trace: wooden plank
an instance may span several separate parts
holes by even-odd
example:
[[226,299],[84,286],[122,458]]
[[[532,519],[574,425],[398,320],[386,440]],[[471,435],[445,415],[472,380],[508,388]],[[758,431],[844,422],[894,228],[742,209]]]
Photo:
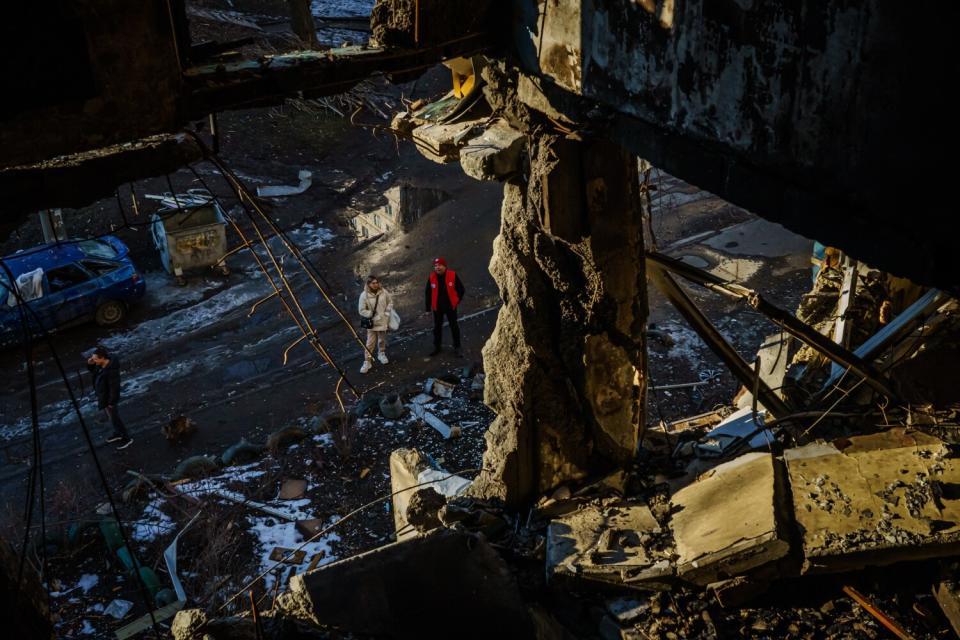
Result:
[[149,614],[145,614],[139,618],[115,631],[115,637],[119,640],[125,640],[151,628],[154,620],[159,623],[172,617],[184,607],[185,601],[180,600],[158,609],[153,612],[153,620]]

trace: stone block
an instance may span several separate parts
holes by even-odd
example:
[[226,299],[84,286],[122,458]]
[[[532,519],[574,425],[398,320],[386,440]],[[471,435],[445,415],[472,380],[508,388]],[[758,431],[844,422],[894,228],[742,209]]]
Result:
[[421,155],[437,163],[447,163],[459,160],[459,149],[465,142],[465,138],[473,128],[479,128],[484,120],[460,120],[450,124],[430,123],[416,127],[412,132],[412,139]]
[[647,546],[652,535],[661,533],[661,529],[646,505],[623,503],[606,506],[591,504],[552,521],[548,527],[546,561],[548,579],[559,577],[576,577],[595,581],[619,584],[629,583],[639,588],[645,584],[651,588],[656,588],[668,582],[673,572],[669,562],[648,551]]
[[738,575],[776,561],[789,553],[789,545],[782,521],[783,490],[775,468],[776,461],[769,453],[749,453],[712,469],[696,482],[681,489],[671,499],[673,514],[671,522],[679,556],[677,563],[678,576],[700,586]]
[[482,537],[440,528],[427,536],[392,544],[324,566],[313,572],[294,576],[290,583],[290,590],[279,603],[285,612],[350,633],[398,638],[422,638],[428,636],[467,638],[502,637],[505,633],[511,637],[532,637],[533,625],[508,566]]
[[526,135],[512,128],[503,120],[498,120],[479,136],[468,140],[466,144],[460,151],[460,162],[465,173],[478,180],[500,180],[518,172],[522,165],[523,153],[526,147]]
[[956,489],[960,484],[960,465],[943,442],[932,436],[905,428],[895,428],[886,432],[840,440],[832,443],[816,443],[786,451],[784,457],[792,490],[794,514],[801,533],[804,558],[803,572],[834,572],[907,560],[953,555],[960,552],[960,495]]

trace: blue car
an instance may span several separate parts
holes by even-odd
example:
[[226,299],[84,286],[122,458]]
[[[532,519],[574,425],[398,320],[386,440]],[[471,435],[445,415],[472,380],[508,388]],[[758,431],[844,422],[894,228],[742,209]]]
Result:
[[129,248],[113,235],[98,239],[72,240],[22,250],[0,259],[7,268],[0,267],[0,348],[20,344],[23,336],[20,312],[16,297],[11,294],[10,273],[22,296],[34,313],[27,314],[32,330],[38,334],[37,320],[45,331],[52,331],[91,320],[102,326],[113,326],[123,321],[131,304],[142,298],[145,292],[145,281],[129,257]]

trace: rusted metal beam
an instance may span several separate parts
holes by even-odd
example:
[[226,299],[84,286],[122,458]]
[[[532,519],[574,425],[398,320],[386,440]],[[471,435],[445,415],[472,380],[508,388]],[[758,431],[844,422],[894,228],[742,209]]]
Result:
[[655,285],[667,298],[713,352],[724,362],[741,384],[749,388],[756,388],[756,396],[767,411],[775,418],[786,416],[791,412],[785,403],[763,380],[757,380],[752,368],[725,339],[661,264],[648,258],[647,265],[648,273]]
[[653,264],[672,272],[713,291],[746,301],[750,306],[801,341],[843,367],[848,368],[861,377],[872,387],[880,393],[890,398],[896,397],[874,366],[869,364],[841,345],[835,343],[788,312],[766,301],[758,292],[729,281],[668,256],[650,251],[647,255],[648,265]]
[[890,631],[901,640],[913,640],[913,636],[894,620],[879,609],[870,601],[851,586],[844,586],[843,591],[852,599]]

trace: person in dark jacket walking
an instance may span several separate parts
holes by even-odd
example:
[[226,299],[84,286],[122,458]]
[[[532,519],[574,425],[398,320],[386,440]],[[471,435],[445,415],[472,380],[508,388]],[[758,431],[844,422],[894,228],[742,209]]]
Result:
[[455,353],[460,357],[461,353],[460,333],[457,318],[457,307],[464,296],[465,289],[457,274],[452,270],[448,269],[446,261],[443,257],[439,257],[434,260],[433,265],[434,270],[430,275],[427,281],[425,291],[425,307],[427,312],[433,311],[434,325],[434,348],[429,356],[434,356],[441,352],[443,319],[446,318],[451,331]]
[[88,368],[93,375],[93,384],[98,402],[98,408],[105,411],[113,426],[113,433],[105,442],[112,443],[117,443],[117,450],[126,449],[133,441],[129,435],[118,411],[121,385],[120,374],[120,363],[116,355],[111,355],[105,347],[97,346],[93,354],[87,361]]

